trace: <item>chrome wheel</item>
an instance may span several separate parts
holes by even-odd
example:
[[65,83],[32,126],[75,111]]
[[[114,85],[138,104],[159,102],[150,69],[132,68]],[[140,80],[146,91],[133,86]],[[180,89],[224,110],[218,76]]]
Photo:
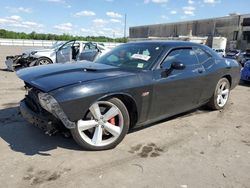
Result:
[[38,65],[47,65],[52,63],[47,59],[42,59],[38,61]]
[[123,115],[119,108],[114,104],[110,102],[106,101],[99,101],[95,103],[89,108],[89,112],[87,115],[84,119],[78,120],[77,125],[77,130],[81,138],[82,139],[87,143],[93,146],[105,146],[111,144],[118,139],[122,132],[124,125],[124,120]]
[[218,88],[217,93],[217,105],[220,107],[224,107],[228,99],[230,90],[228,82],[224,81],[222,82],[221,82]]

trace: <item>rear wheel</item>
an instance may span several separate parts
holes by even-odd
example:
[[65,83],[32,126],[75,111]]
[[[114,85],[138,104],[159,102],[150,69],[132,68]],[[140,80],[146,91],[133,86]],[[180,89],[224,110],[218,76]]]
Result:
[[127,133],[129,128],[129,115],[127,110],[124,104],[118,98],[113,98],[106,101],[98,101],[92,104],[84,118],[77,121],[77,124],[75,128],[70,130],[74,139],[79,145],[85,149],[90,150],[102,150],[109,149],[113,148],[121,142]]
[[228,100],[230,92],[230,84],[228,80],[229,79],[223,78],[218,81],[220,82],[218,82],[213,95],[208,104],[209,107],[215,110],[219,110],[223,108],[226,104]]

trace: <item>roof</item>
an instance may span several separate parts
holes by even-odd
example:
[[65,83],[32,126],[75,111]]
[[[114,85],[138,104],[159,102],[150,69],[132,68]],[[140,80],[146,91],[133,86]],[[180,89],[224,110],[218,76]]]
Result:
[[175,47],[182,46],[203,46],[203,45],[187,41],[183,41],[165,40],[166,41],[162,40],[149,40],[145,41],[140,41],[130,42],[126,44],[158,44],[166,46],[177,46]]

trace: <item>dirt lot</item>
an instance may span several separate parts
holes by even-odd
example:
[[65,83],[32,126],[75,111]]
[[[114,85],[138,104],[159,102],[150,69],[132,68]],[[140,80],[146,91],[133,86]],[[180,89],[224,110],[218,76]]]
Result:
[[[202,188],[211,187],[215,188],[224,187],[228,188],[232,187],[243,188],[250,187],[250,104],[250,87],[246,85],[240,85],[232,91],[230,100],[226,108],[222,111],[215,111],[211,112],[203,109],[199,109],[159,123],[144,129],[128,134],[125,139],[117,148],[108,151],[94,152],[82,151],[72,139],[66,139],[59,135],[50,138],[37,128],[30,125],[23,120],[18,111],[18,103],[23,97],[25,92],[22,88],[23,84],[13,73],[0,70],[0,161],[0,183],[1,187],[102,187],[158,187],[185,188],[189,187]],[[1,55],[7,52],[9,48],[0,47]],[[4,68],[2,56],[0,66]]]

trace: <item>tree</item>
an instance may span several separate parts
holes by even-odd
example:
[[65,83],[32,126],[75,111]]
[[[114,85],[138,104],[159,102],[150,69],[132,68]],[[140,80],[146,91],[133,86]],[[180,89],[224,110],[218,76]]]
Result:
[[[67,34],[58,35],[54,34],[46,34],[38,33],[34,32],[34,31],[28,34],[23,32],[19,32],[9,31],[4,29],[0,29],[0,38],[19,39],[26,39],[45,40],[58,40],[62,41],[73,40],[90,41],[97,42],[113,42],[114,40],[115,39],[103,36],[89,36],[85,37],[81,36],[74,36]],[[124,38],[116,38],[115,41],[118,42],[124,42]],[[127,38],[125,38],[125,42],[127,42]]]

